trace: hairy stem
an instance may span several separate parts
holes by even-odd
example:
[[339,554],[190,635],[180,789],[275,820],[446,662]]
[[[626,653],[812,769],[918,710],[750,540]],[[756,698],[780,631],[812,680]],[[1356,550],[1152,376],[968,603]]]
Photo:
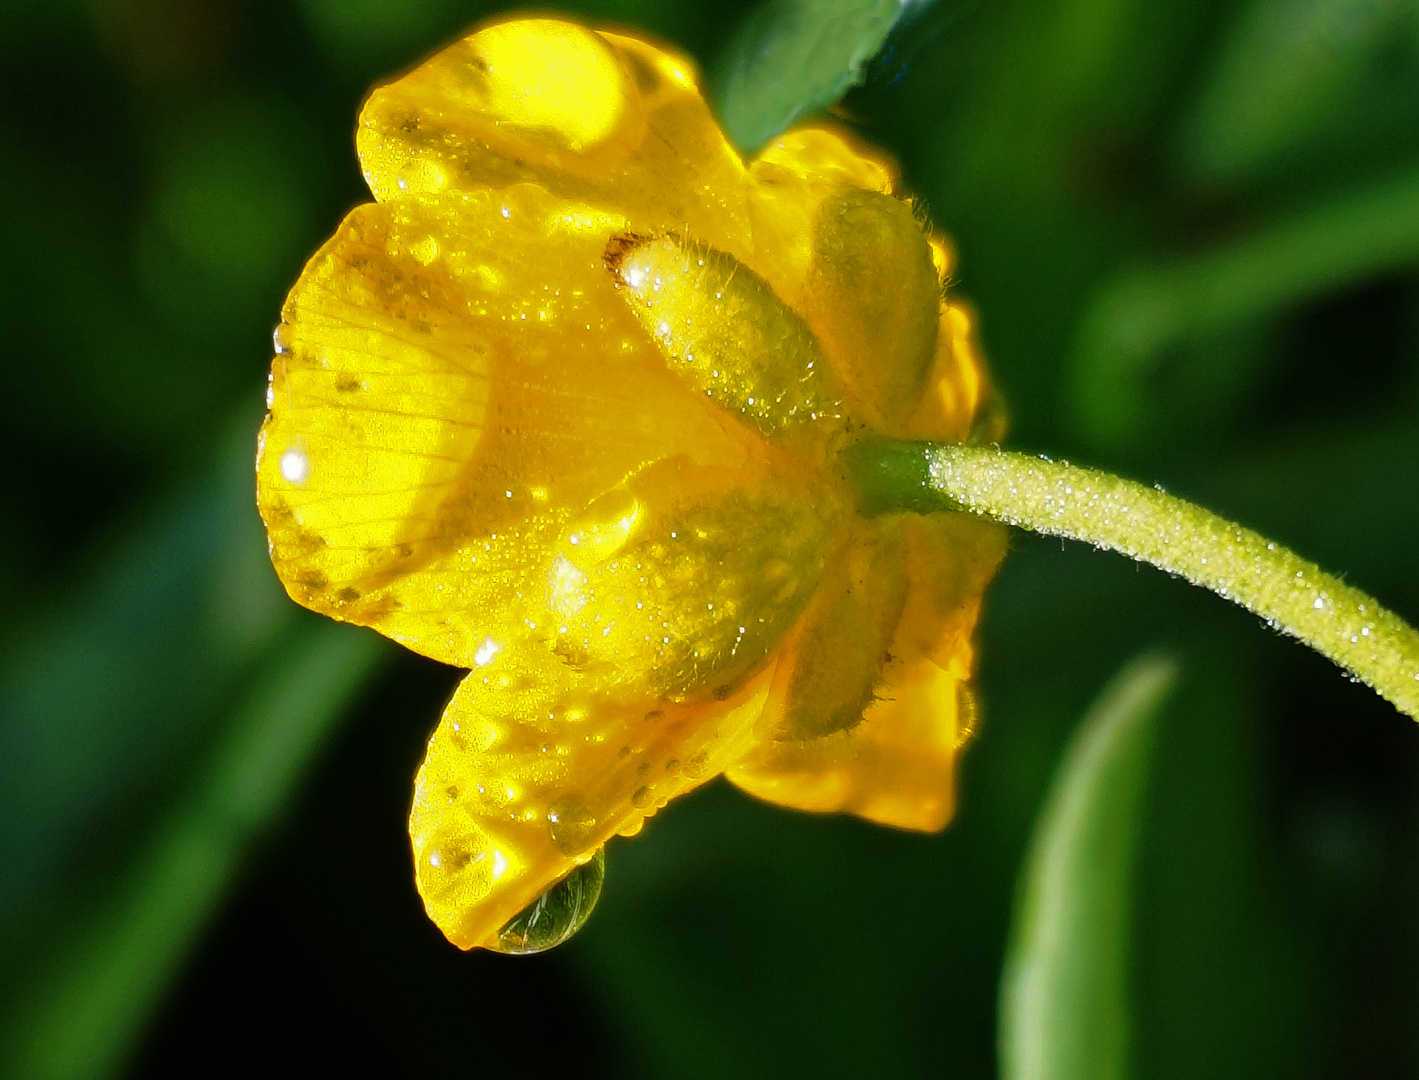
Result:
[[1151,564],[1212,591],[1256,613],[1274,627],[1316,649],[1415,719],[1419,719],[1419,632],[1364,593],[1260,535],[1162,491],[1093,470],[987,446],[888,443],[869,443],[858,447],[853,460],[868,511],[961,509],[1040,533],[1084,541]]

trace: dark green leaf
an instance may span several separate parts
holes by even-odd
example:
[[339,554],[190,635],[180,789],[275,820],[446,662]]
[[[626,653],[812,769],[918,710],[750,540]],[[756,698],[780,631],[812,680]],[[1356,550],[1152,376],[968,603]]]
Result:
[[757,9],[745,23],[716,72],[714,96],[725,127],[733,141],[745,152],[752,152],[805,115],[834,104],[861,77],[863,67],[882,46],[894,25],[907,13],[926,5],[910,0],[770,0]]

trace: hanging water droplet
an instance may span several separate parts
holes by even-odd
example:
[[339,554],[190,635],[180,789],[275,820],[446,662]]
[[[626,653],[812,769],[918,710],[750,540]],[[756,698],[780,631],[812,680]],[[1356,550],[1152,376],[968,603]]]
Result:
[[591,859],[575,868],[505,924],[490,947],[497,951],[517,956],[546,951],[569,940],[587,921],[600,895],[604,878],[604,848],[599,848]]
[[586,850],[597,826],[597,819],[585,805],[573,799],[565,799],[552,804],[547,810],[546,817],[550,837],[559,850],[568,855],[578,855]]

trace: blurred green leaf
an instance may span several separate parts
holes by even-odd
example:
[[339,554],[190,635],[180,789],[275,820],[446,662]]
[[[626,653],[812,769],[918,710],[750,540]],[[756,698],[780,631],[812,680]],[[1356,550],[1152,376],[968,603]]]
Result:
[[927,5],[921,0],[769,0],[753,12],[720,62],[714,77],[714,97],[723,123],[732,140],[745,152],[752,152],[805,115],[833,104],[861,78],[864,65],[877,53],[898,21]]
[[1190,165],[1201,177],[1212,181],[1231,178],[1268,162],[1344,116],[1360,83],[1373,68],[1382,45],[1408,31],[1413,6],[1406,0],[1257,0],[1245,10],[1221,52],[1190,124],[1184,127],[1184,141]]
[[67,609],[47,626],[34,627],[0,670],[0,864],[0,926],[11,926],[53,877],[73,862],[115,806],[129,804],[163,782],[169,771],[209,733],[225,694],[297,620],[297,609],[287,601],[271,570],[254,504],[254,417],[245,411],[218,465],[147,517],[126,539],[115,541],[103,567],[77,582]]
[[1001,987],[1000,1046],[1003,1076],[1010,1080],[1118,1080],[1127,1075],[1129,1033],[1127,986],[1133,869],[1142,798],[1156,716],[1177,680],[1178,667],[1169,657],[1152,652],[1132,662],[1115,677],[1091,709],[1070,744],[1040,814],[1022,874]]
[[1216,0],[1052,0],[1048,4],[981,4],[966,26],[943,41],[940,54],[923,64],[897,119],[896,149],[914,188],[930,204],[933,218],[959,245],[960,294],[980,306],[985,347],[1010,412],[1012,438],[1059,451],[1060,343],[1071,334],[1099,276],[1111,270],[1119,248],[1133,243],[1141,220],[1131,202],[1149,138],[1188,65],[1190,46],[1203,35]]
[[94,578],[80,583],[69,611],[48,628],[33,633],[0,670],[0,952],[0,1075],[95,1076],[111,1072],[216,908],[252,839],[275,818],[333,722],[373,669],[379,640],[304,616],[285,598],[271,570],[253,500],[253,419],[246,409],[217,465],[143,522]]
[[1149,384],[1167,352],[1178,344],[1262,317],[1345,284],[1419,260],[1419,172],[1409,171],[1378,185],[1336,199],[1225,248],[1164,265],[1119,274],[1093,299],[1082,319],[1072,359],[1070,408],[1077,430],[1097,446],[1129,446],[1146,435],[1155,416]]
[[64,928],[5,1020],[0,1065],[5,1076],[51,1079],[113,1076],[201,931],[218,908],[250,845],[274,822],[345,708],[367,684],[383,654],[379,637],[324,621],[305,628],[286,644],[235,711],[206,765],[197,768],[119,878],[91,904],[92,914]]

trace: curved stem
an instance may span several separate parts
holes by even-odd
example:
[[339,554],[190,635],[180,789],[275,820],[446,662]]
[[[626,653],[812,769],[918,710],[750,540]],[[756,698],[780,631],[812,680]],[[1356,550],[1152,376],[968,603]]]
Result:
[[1364,593],[1258,534],[1160,490],[1089,469],[987,446],[872,443],[858,447],[853,460],[868,511],[961,509],[1036,532],[1084,541],[1149,563],[1210,590],[1258,614],[1273,627],[1312,646],[1415,719],[1419,719],[1419,632]]

